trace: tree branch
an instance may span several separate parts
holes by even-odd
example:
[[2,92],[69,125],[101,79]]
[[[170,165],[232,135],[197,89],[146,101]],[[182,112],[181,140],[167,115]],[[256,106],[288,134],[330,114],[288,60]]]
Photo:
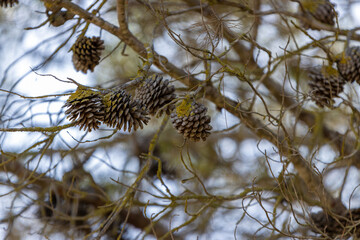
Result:
[[[324,205],[324,208],[328,210],[336,207],[335,212],[342,212],[345,208],[339,200],[331,196],[324,187],[320,179],[309,165],[309,164],[293,146],[285,144],[290,142],[287,136],[281,136],[276,134],[257,119],[240,106],[234,101],[220,94],[217,89],[212,86],[205,86],[206,98],[211,101],[219,108],[224,108],[229,112],[236,116],[261,139],[264,138],[279,148],[279,154],[284,154],[294,165],[300,176],[307,184],[310,190],[318,195],[321,201]],[[76,5],[66,0],[55,3],[71,12],[78,15],[85,20],[96,25],[101,28],[119,37],[123,42],[129,46],[141,56],[146,57],[146,50],[143,44],[127,30],[126,25],[121,30],[100,18],[93,15]],[[154,62],[160,69],[177,79],[190,88],[202,85],[203,82],[198,80],[165,60],[166,59],[155,53]],[[241,52],[241,61],[246,62],[255,68],[257,67],[256,63],[251,54],[242,44],[238,43],[233,46],[237,52]],[[226,39],[232,42],[236,39],[235,35],[225,26],[226,31],[224,31]],[[126,23],[125,14],[123,13],[118,13],[119,23]],[[202,9],[205,16],[213,15],[213,11],[209,9]],[[123,0],[118,0],[118,10],[124,11]],[[191,6],[201,4],[196,0],[186,0]],[[50,0],[44,0],[44,2],[55,2]]]

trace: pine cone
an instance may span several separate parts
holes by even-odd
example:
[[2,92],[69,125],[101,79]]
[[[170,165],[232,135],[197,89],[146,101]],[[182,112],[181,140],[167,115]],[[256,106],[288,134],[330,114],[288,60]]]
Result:
[[171,112],[175,107],[175,104],[170,104],[172,100],[176,99],[175,91],[175,87],[172,85],[169,86],[169,80],[163,81],[163,76],[153,75],[150,78],[146,79],[143,85],[136,89],[135,99],[137,99],[141,105],[146,107],[149,112],[149,114],[154,115],[158,112],[158,116],[161,116],[165,111],[169,116]]
[[310,79],[309,83],[310,91],[310,95],[313,101],[315,101],[318,106],[322,107],[326,106],[331,107],[334,103],[333,98],[337,97],[343,91],[343,87],[346,82],[346,80],[341,77],[336,70],[330,67],[324,67],[320,69],[317,68],[310,71],[309,74]]
[[124,131],[128,130],[130,132],[134,128],[135,132],[139,127],[142,129],[144,125],[148,124],[149,119],[146,110],[142,109],[138,101],[131,100],[131,96],[123,90],[119,89],[118,90],[110,91],[104,96],[104,102],[106,107],[105,112],[104,123],[111,127],[115,127],[119,130],[123,128]]
[[68,119],[73,122],[80,126],[80,130],[84,129],[90,132],[99,128],[99,126],[103,120],[105,107],[102,101],[101,96],[99,92],[92,91],[92,90],[79,87],[76,92],[71,95],[63,107],[68,107],[64,114],[68,114]]
[[210,134],[210,131],[213,127],[209,124],[211,120],[210,116],[206,115],[207,109],[204,105],[194,102],[191,104],[184,100],[180,106],[176,108],[176,112],[173,112],[171,115],[173,125],[179,133],[183,134],[185,138],[196,142],[201,140],[205,141]]
[[73,55],[72,59],[74,66],[77,71],[81,71],[85,73],[89,70],[93,72],[95,67],[99,64],[100,59],[101,51],[105,49],[103,43],[105,42],[98,37],[93,36],[92,38],[86,37],[82,37],[78,38],[76,42],[72,47]]
[[18,0],[0,0],[0,5],[1,7],[5,7],[5,8],[9,6],[12,7],[14,7],[12,6],[19,3]]
[[[304,0],[301,2],[303,9],[305,12],[302,11],[303,16],[309,16],[309,15],[313,17],[320,22],[333,26],[335,25],[336,11],[334,10],[335,6],[336,5],[332,3],[328,0]],[[319,30],[318,29],[313,27],[309,24],[307,23],[303,23],[305,29],[310,28],[315,30]]]
[[339,72],[345,80],[350,81],[348,82],[353,82],[355,81],[360,84],[360,47],[352,47],[347,49],[341,58],[337,61],[337,65]]
[[58,11],[48,15],[49,19],[49,22],[52,26],[57,27],[61,26],[62,25],[67,21],[71,19],[75,16],[74,14],[68,11]]
[[334,218],[334,217],[323,212],[313,213],[310,216],[311,219],[316,227],[317,228],[313,227],[312,231],[317,232],[327,237],[330,237],[334,239],[347,239],[351,237],[357,237],[353,239],[360,238],[360,228],[357,223],[359,222],[360,218],[360,209],[352,209],[343,214],[345,216],[341,216]]

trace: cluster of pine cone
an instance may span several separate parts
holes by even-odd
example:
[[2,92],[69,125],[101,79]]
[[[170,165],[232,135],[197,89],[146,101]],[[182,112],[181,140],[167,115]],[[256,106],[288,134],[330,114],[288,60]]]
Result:
[[318,106],[322,107],[326,106],[331,108],[334,103],[334,98],[339,96],[339,94],[343,91],[345,83],[349,82],[351,83],[355,81],[360,84],[360,47],[350,47],[342,54],[336,59],[337,70],[331,66],[318,67],[314,69],[310,70],[309,75],[310,79],[309,83],[310,91],[310,95],[313,101],[315,101]]
[[[309,76],[310,80],[308,84],[310,88],[310,97],[319,107],[332,107],[334,103],[334,98],[338,97],[343,90],[346,83],[355,81],[360,84],[360,47],[350,47],[336,60],[337,69],[331,66],[317,67],[309,71]],[[312,18],[324,24],[334,26],[337,14],[335,10],[335,5],[328,0],[300,0],[300,10],[303,16],[309,19],[310,23]],[[303,24],[305,28],[310,28],[316,30],[320,30],[308,23],[304,22]]]
[[[313,18],[322,23],[325,24],[333,26],[335,25],[335,21],[337,13],[336,12],[334,8],[335,8],[335,4],[331,3],[329,0],[301,0],[300,3],[300,11],[302,15],[303,16],[307,18],[311,23],[311,19]],[[306,22],[303,22],[303,26],[307,29],[310,28],[315,30],[319,30],[317,28]]]
[[155,75],[145,79],[136,90],[134,98],[123,89],[119,88],[97,91],[83,86],[79,86],[76,92],[70,95],[64,106],[68,109],[65,112],[69,120],[77,125],[82,129],[89,131],[96,130],[103,123],[110,127],[126,131],[141,129],[148,123],[150,119],[149,115],[159,117],[164,113],[170,115],[173,120],[173,126],[187,139],[194,141],[205,140],[210,134],[211,127],[210,124],[210,117],[206,115],[207,109],[204,105],[194,102],[185,106],[188,108],[184,110],[184,103],[175,109],[173,101],[176,97],[174,86],[169,84],[169,80],[164,80],[161,76]]

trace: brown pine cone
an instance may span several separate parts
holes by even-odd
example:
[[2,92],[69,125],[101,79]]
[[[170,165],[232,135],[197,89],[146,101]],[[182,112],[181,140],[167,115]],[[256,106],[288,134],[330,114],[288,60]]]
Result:
[[68,119],[72,122],[77,123],[75,124],[80,126],[80,130],[84,129],[90,132],[99,128],[104,117],[105,107],[102,100],[101,94],[92,90],[82,87],[78,87],[77,91],[70,95],[64,106],[68,108],[64,113],[68,115]]
[[96,37],[94,36],[91,38],[83,36],[83,37],[78,38],[76,42],[72,47],[73,55],[72,59],[74,66],[77,71],[81,71],[86,74],[89,69],[92,73],[93,72],[95,67],[99,64],[101,52],[104,50],[104,41],[99,38],[101,37]]
[[141,129],[148,123],[149,119],[147,111],[141,108],[139,102],[135,100],[131,100],[131,96],[121,89],[115,90],[109,90],[104,97],[105,110],[104,123],[111,127],[115,127],[119,130],[123,128],[124,131],[128,130],[130,132],[132,128],[136,131],[140,127]]
[[0,5],[1,7],[5,7],[5,8],[9,6],[9,7],[13,7],[14,5],[19,3],[19,1],[17,0],[0,0]]
[[360,47],[349,47],[342,55],[337,61],[337,65],[339,72],[345,80],[349,82],[353,82],[355,81],[360,84]]
[[206,115],[207,109],[204,105],[194,102],[191,104],[184,100],[181,105],[177,107],[176,111],[171,114],[172,122],[175,128],[179,133],[183,134],[184,138],[189,139],[196,142],[201,140],[205,141],[210,134],[210,131],[213,127],[209,124],[211,120],[210,116]]
[[175,107],[175,104],[170,104],[172,100],[176,99],[175,91],[175,87],[172,85],[169,86],[169,80],[164,81],[162,76],[156,75],[152,75],[150,78],[146,79],[142,85],[136,89],[135,99],[138,100],[141,106],[145,106],[151,115],[156,115],[161,116],[165,111],[169,116],[171,112]]
[[58,11],[48,15],[49,19],[49,22],[52,26],[57,27],[61,26],[67,21],[71,19],[75,16],[74,14],[68,11]]
[[310,95],[313,101],[315,101],[318,106],[322,107],[326,106],[331,107],[334,103],[333,98],[337,97],[343,91],[343,87],[346,82],[346,80],[342,78],[336,70],[330,67],[325,67],[321,68],[317,68],[310,70],[309,74],[310,80],[308,84],[310,88]]
[[[306,17],[310,16],[314,18],[320,22],[333,26],[335,25],[336,14],[337,14],[335,10],[334,11],[335,5],[328,0],[302,0],[301,3],[302,7],[301,12],[302,10],[302,15]],[[315,30],[319,30],[309,25],[311,24],[303,23],[305,29],[311,28]]]

